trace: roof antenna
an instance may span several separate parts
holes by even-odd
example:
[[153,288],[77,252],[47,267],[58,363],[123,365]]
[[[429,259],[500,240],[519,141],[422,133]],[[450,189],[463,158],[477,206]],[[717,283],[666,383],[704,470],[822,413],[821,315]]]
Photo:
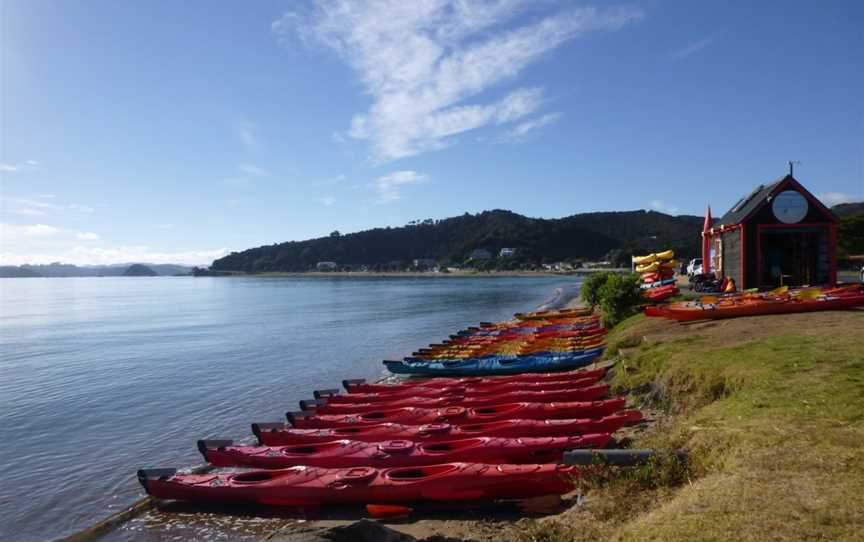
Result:
[[794,176],[794,164],[798,164],[802,163],[800,161],[790,160],[789,162],[788,160],[789,168],[789,176]]

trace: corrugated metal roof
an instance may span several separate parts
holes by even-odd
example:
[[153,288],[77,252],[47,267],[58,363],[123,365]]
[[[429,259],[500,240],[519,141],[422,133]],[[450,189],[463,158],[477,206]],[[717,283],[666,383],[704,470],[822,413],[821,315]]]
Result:
[[787,175],[767,185],[760,185],[749,194],[741,199],[728,211],[719,220],[719,225],[727,225],[738,224],[752,212],[761,205],[776,187],[791,176]]

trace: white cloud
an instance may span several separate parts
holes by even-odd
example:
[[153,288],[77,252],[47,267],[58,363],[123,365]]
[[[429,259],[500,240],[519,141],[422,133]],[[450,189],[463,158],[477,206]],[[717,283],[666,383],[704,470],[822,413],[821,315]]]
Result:
[[336,202],[336,198],[331,196],[327,196],[319,198],[319,202],[326,206],[331,206]]
[[272,25],[281,42],[294,31],[307,43],[322,43],[342,56],[359,75],[373,102],[368,111],[353,116],[348,136],[370,142],[376,161],[388,161],[446,147],[454,136],[483,126],[514,121],[533,112],[539,107],[543,88],[518,88],[502,98],[465,103],[506,80],[514,78],[526,67],[567,41],[591,31],[616,29],[642,17],[642,12],[634,8],[599,9],[586,7],[557,12],[538,21],[513,28],[512,19],[522,11],[538,8],[537,4],[526,0],[431,0],[426,2],[330,0],[320,0],[310,14],[287,13]]
[[862,201],[863,198],[839,192],[827,192],[817,195],[819,200],[829,207],[843,203],[850,203]]
[[650,209],[659,212],[671,215],[677,215],[679,212],[679,208],[676,206],[672,206],[667,204],[661,200],[654,199],[650,203]]
[[400,170],[384,176],[378,177],[372,185],[378,194],[378,203],[389,203],[401,199],[401,194],[400,190],[402,186],[424,182],[428,180],[428,176],[409,170]]
[[533,131],[556,122],[562,117],[562,113],[558,112],[548,114],[521,122],[511,129],[506,131],[501,140],[511,142],[523,140],[529,133]]
[[[196,250],[171,252],[155,250],[146,246],[122,246],[116,247],[92,246],[93,242],[99,241],[99,235],[92,232],[79,232],[67,230],[44,224],[12,224],[0,223],[0,265],[46,264],[58,261],[78,265],[95,265],[137,262],[160,263],[176,263],[192,265],[207,265],[215,259],[227,255],[229,251],[224,248],[213,250]],[[80,241],[88,242],[88,246],[81,246]]]
[[270,172],[259,167],[251,164],[244,164],[238,166],[238,170],[242,172],[250,175],[259,176],[269,176]]
[[39,237],[54,236],[62,233],[63,230],[49,225],[41,224],[24,225],[14,224],[0,224],[0,244],[15,243],[29,240],[35,237]]
[[156,228],[159,229],[165,230],[169,230],[174,228],[174,224],[170,223],[161,223],[156,225]]
[[35,160],[24,160],[26,161],[14,164],[8,163],[0,163],[0,172],[7,173],[18,173],[23,171],[35,169],[39,166],[39,162]]
[[712,44],[717,36],[713,35],[708,37],[691,43],[680,49],[673,51],[667,55],[668,60],[674,61],[683,59],[699,52]]
[[53,200],[54,195],[42,195],[28,198],[20,198],[12,197],[2,199],[2,207],[7,211],[13,214],[25,216],[45,216],[51,214],[61,214],[70,212],[75,213],[82,213],[87,214],[92,213],[96,210],[92,207],[76,204],[72,204],[64,205],[45,200]]
[[100,248],[75,246],[68,250],[46,253],[22,253],[0,252],[0,265],[47,264],[54,262],[59,262],[77,265],[105,265],[137,262],[159,264],[210,265],[213,260],[226,256],[230,251],[224,248],[212,250],[165,252],[157,251],[145,246],[122,246],[114,248]]

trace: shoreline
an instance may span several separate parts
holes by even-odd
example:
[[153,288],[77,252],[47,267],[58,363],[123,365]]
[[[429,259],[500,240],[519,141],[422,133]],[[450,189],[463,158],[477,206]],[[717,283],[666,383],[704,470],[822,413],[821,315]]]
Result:
[[567,271],[463,271],[442,273],[438,272],[409,271],[401,272],[341,271],[275,272],[253,273],[229,272],[205,272],[192,276],[213,277],[275,277],[348,278],[448,278],[454,277],[467,278],[524,277],[554,277],[583,276],[602,271],[623,272],[630,271],[625,268],[599,268],[597,269],[582,269]]

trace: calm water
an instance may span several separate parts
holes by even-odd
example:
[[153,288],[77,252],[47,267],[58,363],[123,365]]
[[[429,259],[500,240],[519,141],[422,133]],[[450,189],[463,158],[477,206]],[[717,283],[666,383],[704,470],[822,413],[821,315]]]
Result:
[[513,312],[531,309],[551,297],[555,287],[573,283],[557,278],[406,278],[390,279],[246,278],[181,278],[0,279],[0,540],[46,540],[74,532],[131,503],[142,494],[133,474],[138,467],[195,465],[202,462],[194,441],[204,437],[248,438],[251,421],[282,421],[283,413],[317,388],[335,387],[343,377],[382,377],[381,359],[401,357],[460,328],[485,320],[507,319]]

